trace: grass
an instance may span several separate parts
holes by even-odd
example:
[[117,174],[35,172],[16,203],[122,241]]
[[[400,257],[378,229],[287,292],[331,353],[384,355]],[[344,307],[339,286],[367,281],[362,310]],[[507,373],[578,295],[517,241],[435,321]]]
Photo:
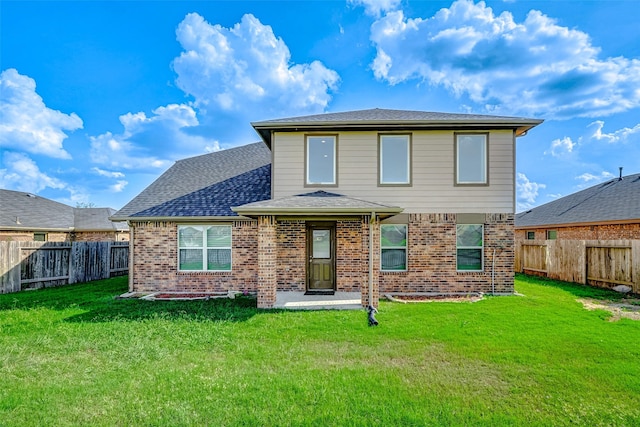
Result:
[[258,425],[457,425],[553,425],[640,425],[640,323],[625,319],[609,323],[606,311],[585,311],[575,298],[621,299],[617,293],[519,275],[515,288],[526,296],[497,297],[474,303],[397,304],[381,302],[378,327],[368,328],[364,311],[283,312],[257,310],[253,299],[170,302],[113,299],[127,288],[126,278],[0,296],[0,425],[82,425],[103,426],[134,425],[172,426],[185,425],[247,426]]

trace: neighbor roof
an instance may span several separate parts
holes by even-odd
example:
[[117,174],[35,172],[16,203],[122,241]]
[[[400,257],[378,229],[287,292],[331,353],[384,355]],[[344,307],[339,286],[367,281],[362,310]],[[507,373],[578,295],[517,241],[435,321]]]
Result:
[[516,215],[515,224],[517,228],[524,228],[548,226],[567,226],[581,224],[613,223],[620,222],[640,222],[640,173],[615,179],[599,184]]
[[108,219],[116,210],[109,208],[76,208],[42,197],[30,193],[0,189],[0,229],[7,230],[36,230],[59,231],[123,231],[129,229],[126,224],[115,224]]
[[363,130],[433,129],[515,129],[517,137],[522,135],[535,126],[539,124],[544,120],[517,117],[430,112],[405,110],[379,109],[372,109],[312,115],[254,122],[251,124],[260,135],[267,145],[271,146],[271,131],[287,131],[336,130],[358,129]]
[[73,230],[74,224],[74,208],[70,206],[45,198],[29,193],[2,189],[0,192],[0,228],[5,229],[27,229],[34,230],[39,229],[69,231]]
[[271,153],[263,142],[255,143],[177,161],[174,165],[113,216],[112,220],[118,220],[166,217],[204,217],[236,215],[229,207],[270,198],[270,169]]
[[364,214],[374,212],[381,214],[397,214],[402,212],[402,208],[349,197],[339,194],[322,191],[316,191],[282,198],[262,201],[247,204],[233,208],[234,211],[246,216],[254,216],[267,214],[290,215],[310,214],[339,215],[343,215]]

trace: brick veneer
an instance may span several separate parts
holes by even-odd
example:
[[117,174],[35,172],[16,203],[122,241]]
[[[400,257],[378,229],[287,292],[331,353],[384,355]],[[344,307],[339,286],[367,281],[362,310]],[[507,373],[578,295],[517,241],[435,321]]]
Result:
[[257,288],[258,268],[258,254],[257,221],[234,221],[232,225],[232,237],[233,241],[232,258],[233,266],[231,272],[178,272],[177,261],[177,222],[139,222],[130,224],[135,229],[132,256],[133,257],[131,290],[139,292],[169,291],[210,292],[222,292],[230,290],[255,292]]
[[[278,219],[266,215],[256,221],[234,221],[232,228],[233,243],[232,256],[233,267],[231,272],[177,272],[177,224],[173,222],[134,222],[133,267],[132,290],[141,292],[162,291],[219,292],[230,290],[257,292],[259,308],[273,307],[277,291],[304,291],[306,286],[306,220]],[[501,293],[513,293],[514,229],[512,214],[485,214],[484,272],[456,272],[456,214],[410,214],[408,224],[408,272],[379,272],[379,222],[374,224],[372,264],[373,268],[373,305],[377,306],[380,295],[386,293],[436,292],[440,293],[463,292],[492,292],[491,284],[494,249],[496,256],[493,274],[495,291]],[[369,305],[369,218],[365,217],[336,220],[336,286],[338,291],[361,292],[363,306]]]
[[638,223],[626,224],[608,224],[583,226],[561,227],[556,228],[552,227],[544,228],[543,227],[537,228],[519,229],[515,231],[515,239],[519,241],[526,239],[526,233],[534,230],[536,239],[546,239],[546,230],[557,230],[557,239],[572,240],[627,240],[640,239],[640,220]]
[[492,291],[491,283],[493,254],[495,247],[494,288],[496,293],[513,293],[514,274],[513,270],[514,254],[513,225],[514,218],[512,214],[486,214],[484,225],[484,272],[456,272],[456,214],[410,214],[408,224],[408,268],[406,272],[380,272],[379,290],[381,294],[387,293],[438,292],[436,293],[481,292],[487,293]]

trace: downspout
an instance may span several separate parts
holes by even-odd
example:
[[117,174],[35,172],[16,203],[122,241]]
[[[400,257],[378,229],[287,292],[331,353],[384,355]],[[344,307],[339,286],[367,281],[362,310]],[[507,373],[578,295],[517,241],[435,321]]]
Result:
[[491,281],[492,292],[492,296],[495,296],[495,284],[494,280],[495,262],[496,253],[496,249],[494,246],[493,250],[492,261]]
[[373,236],[375,216],[375,212],[372,210],[371,217],[369,223],[369,287],[368,292],[369,296],[368,303],[369,301],[369,306],[373,307],[372,301],[373,297],[373,288],[372,290],[373,282]]

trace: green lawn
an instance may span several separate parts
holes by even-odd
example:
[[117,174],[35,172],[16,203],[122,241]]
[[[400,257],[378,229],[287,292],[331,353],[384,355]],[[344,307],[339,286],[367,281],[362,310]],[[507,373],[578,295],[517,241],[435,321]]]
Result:
[[620,298],[605,291],[520,276],[515,287],[526,296],[496,297],[475,303],[436,303],[414,304],[380,303],[379,327],[368,328],[364,311],[285,312],[257,310],[252,299],[187,302],[158,302],[112,299],[126,290],[126,277],[78,285],[0,296],[0,425],[70,425],[113,426],[246,425],[385,425],[550,426],[573,425],[640,426],[640,322],[625,319],[609,323],[606,311],[584,311],[576,297]]

